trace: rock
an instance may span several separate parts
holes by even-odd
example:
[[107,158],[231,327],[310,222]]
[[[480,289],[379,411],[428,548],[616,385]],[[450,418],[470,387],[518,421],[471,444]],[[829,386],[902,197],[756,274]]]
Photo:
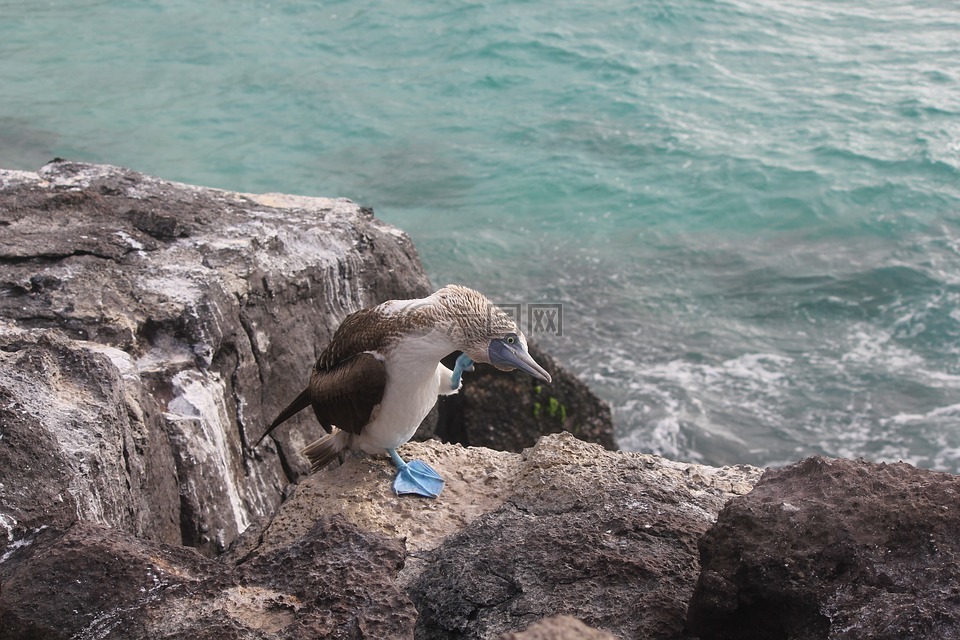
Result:
[[141,540],[121,530],[79,521],[64,530],[45,526],[11,543],[0,560],[0,639],[221,638],[492,638],[530,628],[517,637],[563,637],[587,627],[569,619],[539,621],[557,615],[575,616],[597,630],[592,637],[671,638],[677,634],[697,570],[695,537],[708,526],[725,500],[748,490],[760,471],[747,467],[718,469],[670,462],[654,456],[608,451],[565,434],[548,436],[522,455],[430,441],[405,445],[403,454],[426,460],[446,476],[448,485],[438,500],[394,496],[390,487],[394,471],[387,458],[352,457],[303,480],[275,515],[259,519],[216,562],[188,548]]
[[[585,441],[597,443],[610,450],[616,449],[611,411],[608,404],[591,393],[586,385],[531,341],[529,348],[531,355],[552,375],[553,383],[545,384],[531,377],[500,371],[490,365],[477,364],[476,371],[464,374],[464,387],[460,394],[443,398],[439,405],[437,435],[440,439],[461,444],[517,452],[534,445],[540,436],[566,431]],[[452,368],[456,358],[451,358],[445,363]]]
[[[19,466],[3,473],[0,519],[13,538],[45,523],[64,527],[72,520],[106,523],[149,538],[192,545],[211,555],[222,551],[252,520],[276,510],[287,484],[308,470],[298,450],[322,431],[310,415],[254,452],[249,445],[305,384],[312,363],[343,317],[355,310],[389,298],[423,295],[430,288],[409,238],[349,201],[272,195],[253,196],[176,184],[113,167],[54,161],[36,173],[0,170],[0,316],[6,320],[4,360],[25,368],[0,374],[5,414],[17,420],[3,426],[0,457]],[[84,505],[71,510],[79,495]]]
[[960,638],[960,539],[960,476],[918,469],[904,463],[886,464],[814,457],[780,470],[768,470],[751,493],[732,500],[700,543],[701,572],[689,611],[689,626],[703,640],[794,638],[800,640],[831,639],[869,639],[954,640]]
[[500,640],[618,640],[613,635],[602,631],[590,628],[575,618],[568,616],[554,616],[535,623],[522,632],[509,632],[500,636]]
[[140,384],[133,361],[124,351],[91,342],[71,340],[58,331],[22,330],[0,321],[0,480],[0,522],[6,530],[0,545],[14,541],[16,533],[47,527],[64,529],[78,520],[107,523],[141,537],[171,543],[180,543],[179,495],[169,441],[158,414]]
[[65,531],[52,527],[45,527],[20,540],[4,554],[0,569],[0,638],[29,638],[44,639],[82,637],[84,630],[107,630],[124,611],[138,609],[161,597],[168,588],[180,589],[186,584],[195,584],[212,576],[218,568],[216,563],[201,556],[191,549],[142,541],[118,531],[93,524],[78,524]]
[[544,616],[567,613],[589,625],[625,637],[672,638],[682,630],[686,607],[698,570],[696,544],[732,491],[748,491],[754,469],[718,470],[674,463],[641,454],[611,453],[563,434],[545,437],[525,457],[522,472],[510,482],[510,494],[501,506],[475,520],[428,556],[425,570],[414,580],[410,591],[419,611],[418,638],[486,638],[524,626]]
[[233,562],[272,552],[304,534],[316,519],[339,513],[360,529],[405,541],[409,556],[398,580],[418,606],[417,638],[495,638],[505,632],[519,631],[542,618],[558,614],[573,615],[593,627],[624,637],[672,638],[682,630],[687,603],[698,572],[696,542],[730,496],[747,492],[760,471],[746,467],[718,469],[674,462],[638,453],[610,452],[564,433],[544,437],[523,455],[443,444],[435,441],[408,444],[400,451],[404,457],[422,459],[438,470],[448,484],[437,501],[394,496],[389,485],[395,472],[386,458],[354,457],[305,479],[274,517],[242,537],[228,555]]
[[97,525],[76,524],[64,533],[46,528],[10,554],[0,566],[3,589],[0,593],[0,639],[12,638],[93,640],[98,639],[150,640],[154,638],[282,638],[299,639],[412,638],[416,613],[408,597],[397,588],[395,578],[405,553],[401,542],[356,529],[338,515],[313,522],[305,534],[291,544],[237,566],[208,560],[191,549],[141,541]]

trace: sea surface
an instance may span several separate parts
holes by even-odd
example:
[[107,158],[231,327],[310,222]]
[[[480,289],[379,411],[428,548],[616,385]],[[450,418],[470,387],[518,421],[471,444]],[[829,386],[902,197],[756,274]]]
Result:
[[613,405],[621,447],[712,464],[780,465],[813,454],[896,461],[960,473],[960,4],[955,0],[594,0],[388,1],[0,0],[0,167],[35,169],[54,156],[120,165],[174,180],[249,192],[273,191],[352,198],[412,234],[434,283],[463,282],[526,314],[562,304],[562,314],[528,330]]

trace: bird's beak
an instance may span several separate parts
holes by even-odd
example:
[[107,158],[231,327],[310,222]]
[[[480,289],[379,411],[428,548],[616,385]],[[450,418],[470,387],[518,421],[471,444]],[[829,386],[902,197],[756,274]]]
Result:
[[493,339],[488,348],[488,354],[490,363],[499,368],[507,370],[519,369],[534,377],[549,383],[552,379],[549,373],[542,368],[530,355],[525,348],[519,341],[509,344],[503,339]]

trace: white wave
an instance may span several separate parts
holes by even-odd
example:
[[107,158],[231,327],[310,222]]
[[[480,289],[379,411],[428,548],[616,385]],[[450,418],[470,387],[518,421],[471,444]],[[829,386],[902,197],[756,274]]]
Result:
[[895,343],[892,339],[890,332],[878,329],[865,323],[857,323],[851,329],[846,338],[848,346],[845,352],[840,358],[840,362],[876,366],[879,370],[900,371],[907,369],[914,370],[924,365],[923,358],[910,350]]
[[937,408],[922,414],[911,414],[903,413],[895,415],[888,420],[898,425],[920,422],[951,420],[957,420],[958,427],[960,427],[960,404],[954,404],[948,406]]

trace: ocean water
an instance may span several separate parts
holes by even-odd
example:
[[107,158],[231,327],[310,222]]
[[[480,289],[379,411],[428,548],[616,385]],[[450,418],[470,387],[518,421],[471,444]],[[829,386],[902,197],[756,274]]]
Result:
[[785,464],[812,453],[905,462],[960,473],[960,5],[954,0],[677,0],[636,3],[619,0],[368,1],[0,0],[0,167],[34,169],[55,156],[121,165],[175,180],[231,189],[349,197],[410,232],[435,283],[463,282],[506,304],[562,304],[562,332],[535,332],[535,337],[613,404],[621,447],[707,463]]

